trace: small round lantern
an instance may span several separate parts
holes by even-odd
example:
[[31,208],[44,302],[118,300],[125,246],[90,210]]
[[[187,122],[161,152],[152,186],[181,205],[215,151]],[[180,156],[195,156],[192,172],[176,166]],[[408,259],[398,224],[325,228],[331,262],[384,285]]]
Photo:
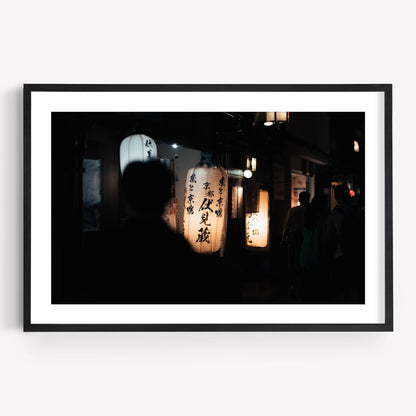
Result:
[[220,166],[216,166],[211,163],[204,163],[188,170],[185,184],[184,207],[184,235],[192,247],[195,252],[202,254],[212,254],[224,247],[226,235],[227,215],[228,179],[226,170]]
[[120,170],[123,175],[124,170],[129,163],[137,161],[145,161],[149,160],[156,159],[157,155],[157,147],[155,141],[151,138],[145,135],[141,134],[137,134],[126,137],[121,143],[120,148]]

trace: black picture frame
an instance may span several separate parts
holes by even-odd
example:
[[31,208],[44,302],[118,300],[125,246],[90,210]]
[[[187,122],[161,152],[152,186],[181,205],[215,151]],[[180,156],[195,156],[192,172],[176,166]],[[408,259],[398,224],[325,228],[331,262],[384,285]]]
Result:
[[[392,195],[393,191],[392,170],[392,84],[384,84],[214,84],[27,84],[23,84],[24,110],[23,130],[24,152],[24,293],[24,315],[23,330],[28,332],[51,331],[87,331],[91,332],[104,331],[144,331],[163,332],[174,331],[178,332],[191,331],[329,331],[393,331],[393,212]],[[252,323],[119,323],[98,323],[94,322],[78,323],[34,322],[32,318],[32,265],[33,255],[32,224],[39,219],[33,217],[32,202],[34,196],[32,182],[33,155],[32,150],[32,135],[35,122],[33,94],[40,92],[68,93],[77,92],[91,93],[98,92],[127,92],[222,92],[226,93],[239,92],[284,92],[288,93],[305,92],[329,92],[340,93],[344,92],[377,93],[382,94],[384,125],[384,142],[380,144],[384,152],[384,261],[384,299],[381,300],[384,308],[384,322],[371,323],[301,323],[266,323],[262,322]]]

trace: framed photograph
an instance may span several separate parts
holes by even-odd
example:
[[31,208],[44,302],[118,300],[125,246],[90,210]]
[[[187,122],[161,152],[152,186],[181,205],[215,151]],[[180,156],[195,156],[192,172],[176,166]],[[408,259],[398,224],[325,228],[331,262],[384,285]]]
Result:
[[225,84],[134,85],[60,84],[24,84],[24,331],[393,331],[392,176],[392,84],[309,84],[305,85]]

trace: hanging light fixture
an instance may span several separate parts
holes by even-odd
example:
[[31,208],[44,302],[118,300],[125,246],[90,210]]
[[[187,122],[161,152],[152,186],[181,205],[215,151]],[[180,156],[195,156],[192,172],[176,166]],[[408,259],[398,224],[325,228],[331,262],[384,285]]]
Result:
[[245,178],[250,179],[252,176],[252,171],[250,169],[246,169],[243,173],[243,174]]
[[217,166],[213,163],[209,161],[203,161],[197,166],[188,170],[185,184],[184,207],[184,235],[196,253],[207,254],[211,254],[216,252],[224,247],[226,235],[226,228],[228,189],[228,179],[226,170],[219,165]]
[[355,140],[354,143],[354,150],[357,154],[359,151],[359,145],[358,141]]
[[121,143],[120,148],[120,170],[123,175],[124,170],[129,163],[136,161],[145,161],[155,159],[157,158],[157,147],[155,141],[151,138],[145,135],[141,134],[135,134],[125,138]]
[[256,158],[251,158],[248,156],[246,156],[246,168],[243,173],[244,177],[248,179],[252,177],[253,176],[253,172],[257,171],[256,170],[257,165]]
[[269,195],[268,191],[264,190],[259,190],[259,207],[258,212],[254,212],[246,213],[246,246],[248,247],[267,248],[269,241]]
[[265,115],[266,113],[264,124],[266,126],[279,125],[277,124],[288,122],[289,113],[287,112],[266,112]]
[[255,172],[257,167],[257,162],[256,158],[252,157],[254,158],[251,158],[251,168],[252,172]]

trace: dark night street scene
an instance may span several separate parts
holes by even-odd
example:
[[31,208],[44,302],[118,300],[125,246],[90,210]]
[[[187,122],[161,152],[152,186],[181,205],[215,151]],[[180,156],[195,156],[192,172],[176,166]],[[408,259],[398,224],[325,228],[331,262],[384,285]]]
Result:
[[365,299],[365,112],[53,112],[52,121],[52,304],[365,304]]

